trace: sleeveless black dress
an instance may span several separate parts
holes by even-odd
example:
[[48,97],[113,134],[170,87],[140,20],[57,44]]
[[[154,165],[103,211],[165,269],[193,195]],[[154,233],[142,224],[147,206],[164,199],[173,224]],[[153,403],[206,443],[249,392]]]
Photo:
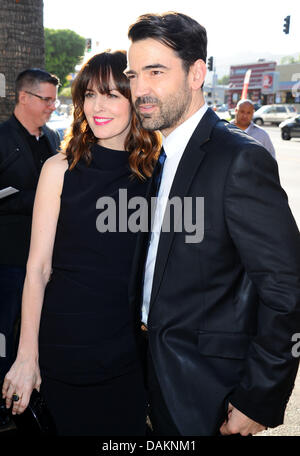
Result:
[[[145,430],[146,401],[141,372],[134,338],[128,301],[128,283],[137,234],[124,229],[124,215],[130,217],[130,211],[119,205],[121,188],[121,199],[127,196],[127,200],[136,196],[145,196],[147,183],[131,177],[127,152],[107,149],[98,145],[92,145],[92,162],[88,166],[82,159],[71,172],[69,168],[65,173],[52,262],[52,274],[46,288],[41,317],[39,339],[39,358],[42,380],[41,391],[55,420],[59,434],[78,435],[142,435]],[[110,225],[110,232],[99,232],[99,226],[105,222],[100,207],[106,211],[110,207],[110,217],[117,217],[116,230]],[[122,228],[119,229],[119,215],[122,211]],[[114,220],[109,218],[107,224]]]

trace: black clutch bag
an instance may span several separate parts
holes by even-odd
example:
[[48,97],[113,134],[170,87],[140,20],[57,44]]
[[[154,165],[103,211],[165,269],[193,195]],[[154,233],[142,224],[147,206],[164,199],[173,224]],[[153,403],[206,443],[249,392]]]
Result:
[[28,406],[22,414],[18,415],[14,415],[12,418],[15,423],[17,430],[22,433],[33,434],[55,435],[56,433],[55,425],[51,415],[41,394],[35,389],[32,392],[30,400]]
[[2,400],[0,409],[2,413],[2,420],[3,424],[10,421],[14,422],[17,432],[20,433],[30,435],[34,434],[47,435],[56,435],[55,425],[51,415],[41,394],[35,389],[32,392],[28,406],[22,414],[18,415],[12,415],[11,410],[5,409],[5,401]]

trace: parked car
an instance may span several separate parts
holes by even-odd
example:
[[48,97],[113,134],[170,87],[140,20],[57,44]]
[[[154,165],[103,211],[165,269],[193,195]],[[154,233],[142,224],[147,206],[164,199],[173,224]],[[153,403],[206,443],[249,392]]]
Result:
[[216,106],[216,111],[221,112],[227,112],[228,110],[228,106],[225,104],[221,104],[223,105]]
[[261,108],[261,104],[257,103],[254,103],[253,106],[254,106],[254,110],[256,111]]
[[218,115],[220,119],[224,119],[229,121],[231,120],[231,116],[228,110],[225,105],[223,105],[221,106],[216,108],[215,113]]
[[285,120],[294,117],[297,113],[295,106],[290,104],[275,104],[271,105],[265,105],[260,108],[254,113],[253,118],[253,122],[258,125],[262,125],[265,123],[273,123],[278,125]]
[[65,132],[70,125],[72,121],[72,117],[62,114],[58,113],[60,112],[54,111],[46,125],[50,128],[57,131],[59,133],[61,140],[63,140]]
[[279,126],[281,130],[281,136],[283,140],[289,140],[293,137],[295,137],[300,138],[300,115],[298,115],[293,118],[285,120],[286,121],[281,122]]

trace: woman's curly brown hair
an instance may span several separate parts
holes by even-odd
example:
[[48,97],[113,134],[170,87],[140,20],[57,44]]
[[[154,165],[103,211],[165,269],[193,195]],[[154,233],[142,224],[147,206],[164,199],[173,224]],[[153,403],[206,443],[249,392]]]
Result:
[[[81,69],[74,81],[72,87],[73,111],[73,122],[62,144],[62,152],[64,152],[70,164],[70,169],[74,168],[80,159],[84,159],[88,164],[91,160],[90,145],[97,142],[99,140],[94,135],[86,119],[83,108],[86,90],[90,84],[95,85],[100,93],[105,94],[110,94],[110,77],[112,76],[118,91],[131,102],[131,95],[129,82],[127,78],[123,73],[127,64],[125,51],[117,51],[113,52],[103,52],[92,57]],[[159,132],[148,131],[142,128],[133,108],[132,111],[131,127],[125,142],[125,148],[129,153],[129,164],[133,173],[141,179],[151,176],[156,161],[161,147],[161,138]]]

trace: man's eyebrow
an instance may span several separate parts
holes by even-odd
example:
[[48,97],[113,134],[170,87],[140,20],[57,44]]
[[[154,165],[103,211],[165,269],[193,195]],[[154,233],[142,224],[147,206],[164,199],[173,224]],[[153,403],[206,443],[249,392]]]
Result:
[[163,69],[167,69],[168,68],[164,65],[160,64],[156,63],[158,64],[154,64],[148,65],[144,67],[143,66],[143,70],[155,69],[159,68]]
[[[164,65],[160,64],[156,63],[158,64],[153,64],[144,66],[142,69],[142,71],[145,71],[153,69],[167,69],[169,68]],[[127,71],[127,68],[124,72],[125,75],[133,74],[137,74],[136,71],[128,69]]]

